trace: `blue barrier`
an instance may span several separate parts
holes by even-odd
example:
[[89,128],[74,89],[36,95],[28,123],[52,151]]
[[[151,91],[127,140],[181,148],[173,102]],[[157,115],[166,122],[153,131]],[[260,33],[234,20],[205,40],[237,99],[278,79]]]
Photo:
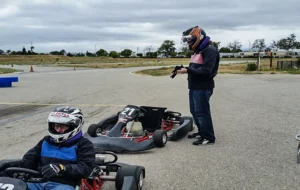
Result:
[[12,82],[18,82],[18,77],[0,77],[0,87],[10,87],[12,86]]

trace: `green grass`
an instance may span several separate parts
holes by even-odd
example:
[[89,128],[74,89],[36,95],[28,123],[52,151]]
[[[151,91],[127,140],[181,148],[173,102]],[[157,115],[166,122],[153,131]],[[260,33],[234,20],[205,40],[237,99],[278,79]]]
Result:
[[0,68],[0,74],[12,73],[18,71],[18,70],[13,69],[9,68]]

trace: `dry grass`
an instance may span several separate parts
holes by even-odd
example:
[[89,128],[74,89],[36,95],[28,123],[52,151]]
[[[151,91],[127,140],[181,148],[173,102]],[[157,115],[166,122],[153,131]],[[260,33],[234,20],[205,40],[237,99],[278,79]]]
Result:
[[[218,73],[239,74],[282,74],[286,73],[293,74],[300,74],[300,69],[286,69],[284,70],[280,69],[276,69],[277,65],[277,60],[284,60],[282,59],[277,59],[273,60],[272,68],[270,68],[270,60],[268,59],[262,59],[261,62],[261,70],[259,71],[246,71],[247,67],[247,63],[233,64],[220,64]],[[169,75],[173,74],[171,73],[174,68],[172,67],[161,67],[163,68],[153,69],[142,70],[135,72],[138,74],[145,75],[160,76]],[[288,60],[296,60],[294,59],[284,59],[285,61]]]
[[[122,58],[100,57],[74,57],[51,55],[4,55],[0,57],[0,64],[5,65],[11,64],[28,65],[39,65],[62,66],[78,67],[99,68],[117,68],[132,67],[155,66],[162,66],[163,68],[159,69],[154,69],[145,71],[141,71],[137,73],[159,76],[163,75],[170,74],[173,68],[164,68],[173,65],[187,65],[189,62],[189,58],[169,58],[165,59],[153,58]],[[265,58],[261,60],[261,71],[249,72],[245,71],[247,64],[221,64],[220,66],[219,73],[266,73],[270,72],[277,73],[283,73],[275,69],[269,69],[269,58]],[[225,58],[220,61],[234,61],[248,60],[250,59],[234,58]],[[286,60],[297,60],[295,59],[281,59],[277,58],[273,60],[273,68],[276,67],[277,61]],[[15,71],[9,70],[13,73]],[[9,72],[8,70],[4,72]],[[294,72],[296,70],[291,70]]]

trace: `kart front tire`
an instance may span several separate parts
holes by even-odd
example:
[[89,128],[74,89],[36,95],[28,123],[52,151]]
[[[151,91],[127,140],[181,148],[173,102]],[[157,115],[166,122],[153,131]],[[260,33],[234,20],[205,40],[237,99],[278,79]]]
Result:
[[154,130],[153,137],[154,143],[156,147],[164,147],[166,145],[168,137],[166,131],[162,130],[156,130],[155,132]]
[[123,189],[123,185],[124,177],[129,176],[130,176],[134,177],[135,181],[136,188],[137,190],[141,190],[143,186],[143,182],[145,177],[145,173],[142,167],[136,166],[128,166],[124,167],[123,165],[117,172],[115,184],[115,186],[117,190],[121,190]]

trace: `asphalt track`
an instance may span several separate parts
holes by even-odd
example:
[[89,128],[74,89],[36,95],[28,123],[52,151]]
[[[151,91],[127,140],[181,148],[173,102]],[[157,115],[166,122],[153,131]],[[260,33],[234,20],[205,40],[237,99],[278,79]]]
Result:
[[[211,101],[212,113],[217,141],[213,146],[192,146],[192,140],[186,138],[177,142],[168,142],[165,148],[159,148],[140,154],[127,154],[119,155],[119,161],[134,164],[146,166],[146,177],[143,189],[172,189],[176,190],[221,189],[299,189],[300,164],[296,164],[296,154],[298,143],[294,138],[300,131],[300,76],[294,75],[237,75],[221,74],[216,77],[216,86]],[[186,75],[177,75],[174,80],[167,76],[157,77],[135,75],[130,73],[141,68],[112,69],[78,69],[68,68],[34,67],[34,72],[29,72],[29,66],[23,66],[25,73],[9,74],[4,76],[19,76],[19,82],[13,84],[13,88],[0,88],[0,159],[20,158],[26,151],[37,143],[47,132],[46,118],[51,109],[60,104],[79,106],[86,116],[85,131],[89,125],[120,110],[126,104],[146,105],[167,107],[169,110],[178,111],[185,115],[189,115],[187,83]],[[107,189],[114,189],[113,181],[106,184]]]

